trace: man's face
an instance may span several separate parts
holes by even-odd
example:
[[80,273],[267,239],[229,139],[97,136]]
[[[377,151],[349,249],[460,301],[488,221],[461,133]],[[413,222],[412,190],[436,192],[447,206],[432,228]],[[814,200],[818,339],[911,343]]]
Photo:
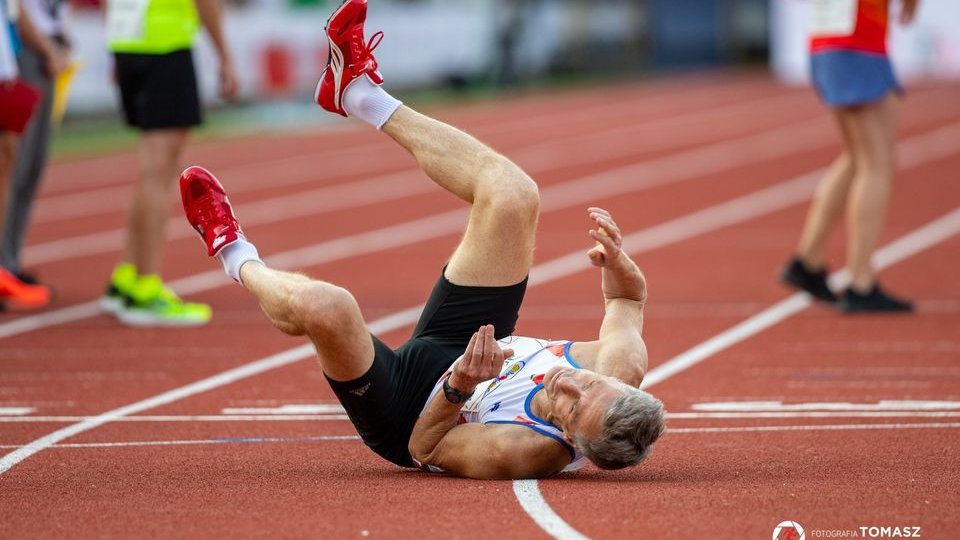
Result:
[[614,401],[623,394],[623,390],[615,383],[615,379],[584,369],[579,370],[571,368],[553,367],[545,374],[543,382],[545,391],[551,404],[551,416],[550,421],[562,429],[567,440],[572,441],[573,435],[580,435],[589,439],[597,438],[602,432],[605,414]]

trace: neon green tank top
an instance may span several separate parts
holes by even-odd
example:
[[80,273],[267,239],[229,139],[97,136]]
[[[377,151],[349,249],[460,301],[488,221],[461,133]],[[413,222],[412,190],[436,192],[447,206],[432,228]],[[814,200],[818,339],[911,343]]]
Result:
[[109,47],[113,52],[148,54],[164,54],[175,51],[191,48],[200,26],[199,18],[193,0],[107,0],[107,31]]

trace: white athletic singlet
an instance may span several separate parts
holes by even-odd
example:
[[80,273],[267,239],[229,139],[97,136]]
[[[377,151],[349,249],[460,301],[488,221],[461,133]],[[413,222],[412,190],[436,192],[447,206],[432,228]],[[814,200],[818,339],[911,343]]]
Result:
[[[586,458],[565,440],[560,429],[551,423],[539,418],[531,411],[530,404],[534,395],[543,388],[542,380],[546,372],[554,366],[581,368],[569,355],[569,348],[573,341],[547,341],[527,337],[511,336],[497,341],[502,348],[512,348],[515,354],[504,361],[504,368],[498,377],[480,383],[471,397],[461,409],[459,423],[514,424],[527,427],[562,444],[569,451],[571,462],[562,472],[577,470],[586,463]],[[441,391],[443,382],[452,372],[456,360],[435,385],[424,407]],[[439,470],[431,466],[430,470]]]

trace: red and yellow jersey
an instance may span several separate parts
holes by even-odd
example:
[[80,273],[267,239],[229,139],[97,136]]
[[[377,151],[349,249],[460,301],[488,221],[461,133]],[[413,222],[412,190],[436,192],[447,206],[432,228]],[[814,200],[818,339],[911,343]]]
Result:
[[810,52],[814,53],[829,50],[852,50],[886,54],[886,38],[888,23],[889,0],[811,0],[810,35]]

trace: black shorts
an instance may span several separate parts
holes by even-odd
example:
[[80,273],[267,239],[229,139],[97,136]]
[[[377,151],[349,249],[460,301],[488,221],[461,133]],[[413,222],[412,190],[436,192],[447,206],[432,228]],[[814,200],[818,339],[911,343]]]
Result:
[[122,106],[127,124],[144,130],[174,128],[186,128],[199,125],[202,121],[197,82],[191,50],[187,49],[164,54],[114,53],[117,82],[120,90]]
[[504,287],[472,287],[453,285],[441,273],[410,340],[394,351],[371,334],[375,351],[374,361],[369,371],[359,378],[349,382],[328,381],[366,445],[382,457],[395,464],[406,467],[415,467],[408,450],[410,435],[429,394],[441,376],[464,351],[473,333],[483,324],[494,324],[496,338],[500,339],[513,334],[526,287],[527,279],[515,285]]

